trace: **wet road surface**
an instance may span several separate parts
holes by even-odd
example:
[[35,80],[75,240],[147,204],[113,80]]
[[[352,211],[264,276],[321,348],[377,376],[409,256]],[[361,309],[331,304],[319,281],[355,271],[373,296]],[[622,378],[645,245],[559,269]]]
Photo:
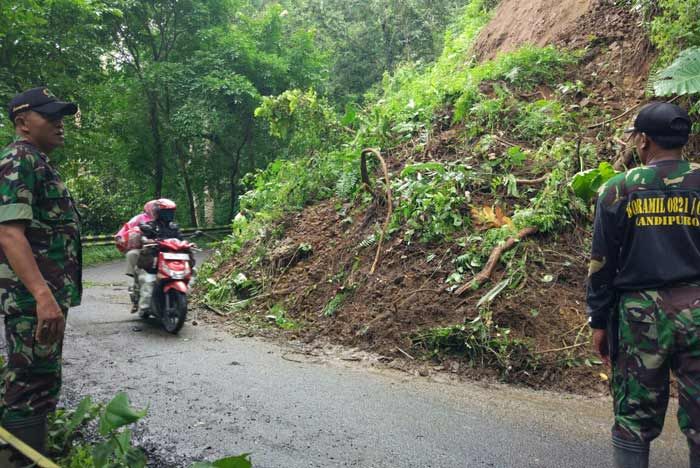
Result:
[[[207,325],[193,326],[188,322],[178,336],[169,335],[156,324],[144,323],[129,313],[127,283],[121,262],[89,268],[85,275],[87,282],[83,305],[70,311],[65,349],[64,398],[72,403],[85,394],[105,401],[125,389],[136,407],[149,407],[147,419],[137,427],[137,438],[149,447],[158,446],[165,466],[187,466],[186,461],[250,452],[256,468],[339,467],[386,468],[518,467],[610,467],[609,429],[611,422],[609,399],[593,399],[515,389],[497,385],[439,382],[394,371],[372,369],[347,361],[309,362],[289,348],[255,338],[237,338]],[[685,442],[673,418],[676,409],[672,408],[662,437],[652,445],[652,467],[687,467]]]

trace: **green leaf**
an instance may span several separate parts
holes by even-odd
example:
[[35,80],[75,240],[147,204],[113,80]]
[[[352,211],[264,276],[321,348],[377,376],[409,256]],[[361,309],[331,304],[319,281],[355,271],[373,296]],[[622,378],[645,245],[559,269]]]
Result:
[[243,455],[223,458],[212,462],[198,462],[193,464],[190,468],[252,468],[252,464],[249,458],[250,454],[241,454]]
[[65,427],[67,433],[70,434],[77,429],[77,427],[81,425],[86,417],[92,405],[92,401],[89,395],[88,397],[83,398],[76,409],[71,418],[68,422]]
[[341,124],[345,126],[349,126],[353,124],[357,119],[358,107],[353,103],[348,103],[345,108],[345,114],[341,120]]
[[114,452],[114,442],[110,440],[96,445],[93,447],[92,452],[93,462],[95,467],[101,467],[105,466]]
[[146,466],[147,460],[146,456],[142,449],[137,447],[130,447],[127,452],[125,456],[125,460],[129,468],[143,468]]
[[659,96],[695,94],[700,92],[700,47],[694,47],[682,51],[676,59],[670,66],[656,74],[653,80],[653,86],[655,94]]
[[107,435],[111,432],[119,428],[137,421],[146,415],[147,409],[137,411],[129,406],[129,400],[126,393],[120,391],[107,406],[100,420],[99,428],[100,434]]
[[411,164],[405,167],[401,173],[401,177],[405,177],[413,174],[418,172],[427,171],[434,171],[442,174],[446,172],[446,170],[443,164],[436,162],[430,162],[426,163]]
[[127,429],[119,433],[114,436],[114,439],[118,445],[120,452],[127,452],[129,448],[131,448],[132,431]]
[[585,201],[588,201],[595,197],[599,188],[606,182],[617,174],[613,167],[608,162],[602,162],[597,168],[591,169],[577,173],[573,178],[570,184],[576,195]]

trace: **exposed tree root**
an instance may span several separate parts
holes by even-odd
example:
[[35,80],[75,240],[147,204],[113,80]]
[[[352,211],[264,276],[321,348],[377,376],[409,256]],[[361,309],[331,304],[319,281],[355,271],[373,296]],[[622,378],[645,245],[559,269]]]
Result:
[[526,227],[519,231],[516,236],[508,238],[506,241],[494,248],[485,267],[469,282],[463,285],[455,291],[455,294],[460,295],[471,289],[476,289],[489,280],[499,261],[503,253],[509,250],[518,242],[527,236],[532,235],[538,232],[538,228],[534,227]]
[[372,190],[367,170],[366,157],[367,154],[373,154],[380,161],[381,167],[385,177],[386,193],[387,213],[379,240],[378,239],[377,248],[374,261],[369,274],[374,274],[380,258],[380,255],[383,242],[393,211],[392,195],[391,186],[388,169],[386,163],[379,150],[371,148],[367,148],[362,151],[361,158],[361,176],[364,183],[376,199],[376,196]]

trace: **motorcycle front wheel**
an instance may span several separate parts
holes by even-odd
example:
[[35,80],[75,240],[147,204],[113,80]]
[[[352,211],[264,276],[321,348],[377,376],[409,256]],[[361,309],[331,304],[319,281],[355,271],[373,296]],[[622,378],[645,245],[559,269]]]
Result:
[[187,299],[185,294],[179,291],[171,290],[166,293],[166,295],[162,312],[162,322],[166,331],[173,334],[177,334],[184,324],[187,312]]

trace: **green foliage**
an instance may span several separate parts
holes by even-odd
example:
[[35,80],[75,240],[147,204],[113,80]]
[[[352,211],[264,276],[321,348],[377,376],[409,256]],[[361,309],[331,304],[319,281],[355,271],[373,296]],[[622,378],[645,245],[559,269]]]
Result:
[[291,330],[300,328],[299,324],[293,320],[287,318],[287,312],[281,304],[274,304],[268,311],[271,317],[274,317],[275,324],[282,329],[287,330]]
[[684,49],[700,46],[700,0],[660,0],[653,6],[661,13],[656,15],[651,22],[651,37],[653,42],[661,52],[660,63],[668,64]]
[[323,310],[323,315],[326,317],[333,317],[336,313],[342,306],[349,294],[349,291],[343,290],[336,293],[334,297],[326,304]]
[[317,93],[313,90],[303,91],[296,89],[287,91],[275,97],[263,97],[262,104],[255,111],[255,116],[264,119],[269,125],[270,134],[275,137],[286,140],[286,156],[291,157],[304,156],[320,148],[330,149],[337,145],[341,128],[336,115],[334,111],[326,100],[318,97]]
[[57,460],[57,463],[64,468],[78,468],[95,467],[92,455],[92,451],[90,446],[84,444],[80,444],[72,447],[70,452],[67,456]]
[[190,468],[252,468],[252,464],[249,457],[249,454],[241,454],[243,455],[222,458],[212,462],[198,462],[193,464]]
[[250,174],[243,182],[251,189],[241,197],[241,210],[245,213],[255,214],[266,213],[273,217],[280,216],[283,212],[299,210],[310,203],[328,198],[333,195],[338,181],[342,174],[354,170],[358,156],[354,152],[336,151],[325,155],[291,161],[287,160],[278,160],[270,164],[266,170]]
[[[485,264],[493,249],[503,242],[517,233],[517,231],[512,225],[507,225],[497,228],[493,228],[489,229],[484,232],[471,234],[467,236],[458,243],[466,248],[465,252],[456,258],[453,262],[455,266],[455,274],[447,278],[449,283],[461,283],[465,275],[470,272],[473,273],[481,269]],[[502,260],[508,260],[514,253],[512,250],[504,254]]]
[[577,173],[573,178],[570,185],[576,195],[586,202],[588,202],[596,196],[600,187],[608,180],[618,174],[608,162],[601,162],[598,167]]
[[92,448],[93,463],[96,468],[126,467],[131,468],[142,468],[146,466],[146,456],[140,448],[131,446],[132,431],[124,427],[138,421],[146,415],[147,410],[136,410],[130,406],[128,397],[125,392],[120,392],[109,402],[100,416],[99,425],[99,434],[107,439]]
[[100,405],[94,404],[89,396],[82,399],[78,406],[75,410],[71,410],[59,409],[50,414],[48,425],[48,432],[47,447],[50,452],[54,454],[64,454],[71,446],[73,442],[78,435],[78,430],[88,423],[96,418],[102,409]]
[[[392,74],[386,73],[382,81],[382,87],[379,95],[369,94],[368,99],[377,101],[377,124],[386,121],[391,122],[428,121],[432,118],[434,111],[445,103],[447,97],[457,94],[465,87],[469,71],[473,67],[474,63],[470,48],[480,28],[488,22],[490,15],[487,8],[482,0],[472,0],[465,8],[462,14],[445,35],[443,51],[434,64],[427,66],[422,66],[408,63],[399,68]],[[382,125],[375,125],[376,130]]]
[[581,161],[595,158],[595,148],[588,145],[580,146],[574,142],[558,139],[552,144],[541,147],[536,158],[544,155],[555,163],[544,186],[531,201],[530,206],[516,210],[513,216],[513,222],[518,229],[526,227],[537,227],[540,233],[547,233],[561,230],[572,222],[572,214],[576,212],[586,212],[587,208],[574,194],[573,190],[567,185],[570,169]]
[[653,80],[653,86],[655,94],[659,96],[694,94],[700,93],[700,47],[694,47],[682,51],[678,57],[671,65],[654,75]]
[[329,93],[336,101],[343,102],[359,99],[367,89],[380,80],[384,71],[393,71],[397,65],[408,62],[431,61],[440,51],[443,41],[442,32],[465,3],[461,0],[403,0],[399,2],[388,2],[381,0],[303,0],[293,3],[299,6],[290,14],[297,17],[299,22],[318,31],[317,42],[328,54],[330,61]]
[[391,232],[397,230],[401,227],[405,227],[404,236],[408,242],[416,235],[422,242],[427,242],[444,239],[456,232],[463,230],[471,224],[468,214],[468,205],[472,199],[469,190],[472,173],[471,169],[461,164],[444,165],[438,162],[408,165],[398,178],[392,179],[392,190],[396,204],[390,227]]
[[509,329],[501,327],[494,323],[490,312],[486,310],[480,312],[477,318],[467,321],[462,325],[434,328],[420,332],[412,337],[413,344],[436,356],[443,354],[464,356],[473,367],[484,367],[497,369],[502,377],[507,377],[518,372],[530,370],[536,366],[536,360],[530,355],[527,342],[511,337]]
[[[458,96],[455,102],[454,121],[459,122],[468,120],[472,126],[471,120],[475,117],[481,121],[478,125],[487,131],[492,131],[504,117],[523,139],[529,139],[532,135],[541,139],[559,134],[563,130],[572,126],[563,124],[567,119],[566,112],[558,102],[543,100],[526,104],[524,108],[511,92],[510,87],[522,90],[529,90],[539,84],[552,84],[562,78],[567,67],[576,61],[577,55],[559,50],[551,46],[540,48],[526,46],[513,52],[501,54],[494,59],[466,70],[462,88],[456,88],[453,94]],[[479,84],[492,81],[497,98],[487,98],[479,89]],[[531,121],[523,124],[518,124],[523,119]],[[554,124],[550,131],[548,124]],[[541,111],[545,115],[538,115]]]
[[83,267],[87,267],[123,258],[125,255],[118,251],[112,244],[108,246],[83,246]]

